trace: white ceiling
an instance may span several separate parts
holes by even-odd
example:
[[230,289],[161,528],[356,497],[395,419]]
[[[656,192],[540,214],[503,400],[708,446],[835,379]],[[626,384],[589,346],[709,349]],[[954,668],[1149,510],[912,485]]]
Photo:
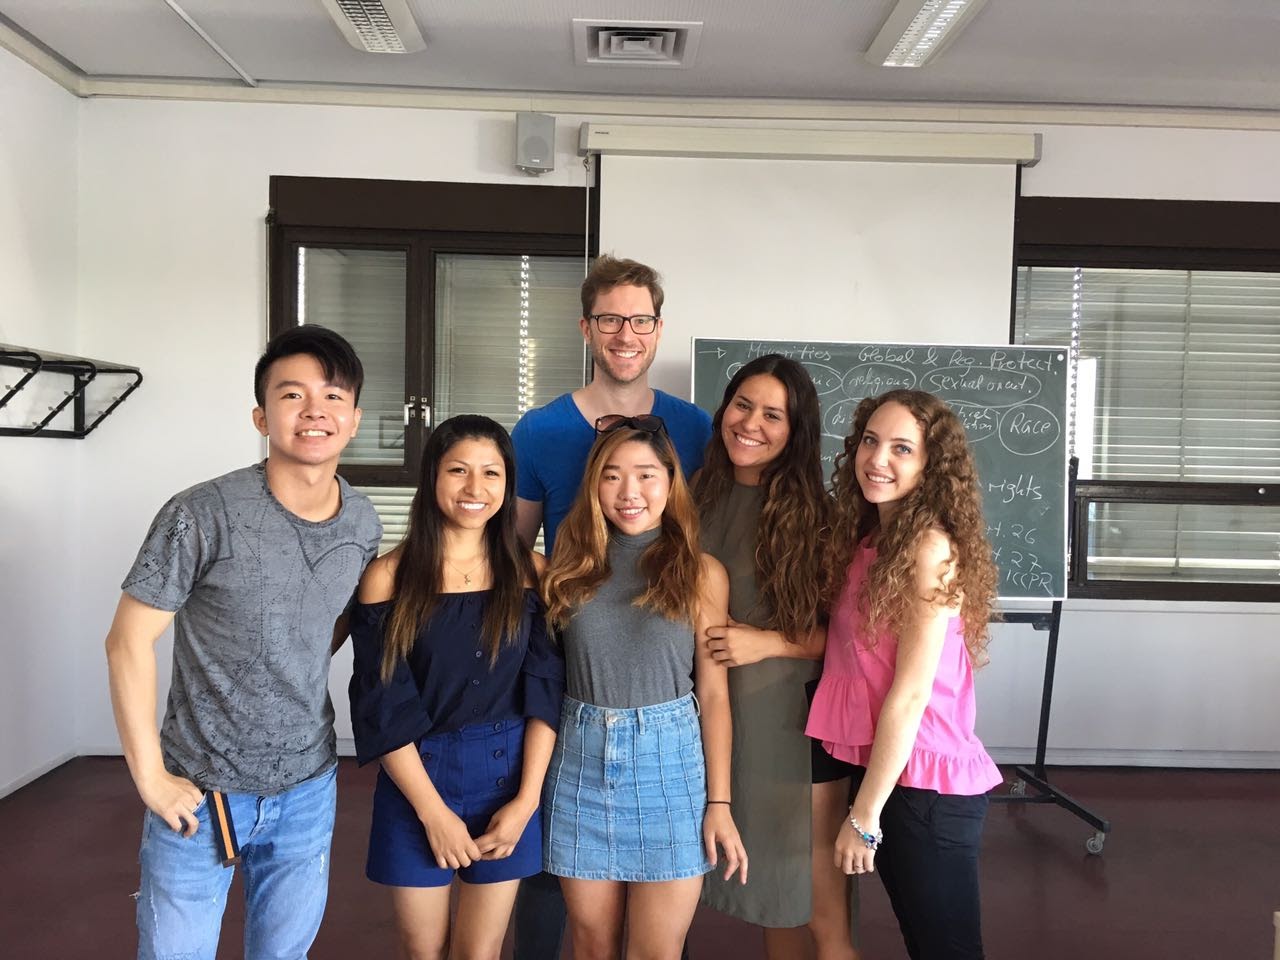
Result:
[[[408,0],[428,42],[423,52],[401,55],[359,53],[346,43],[318,0],[177,0],[178,4],[253,78],[264,86],[290,84],[544,93],[822,100],[1109,105],[1280,110],[1280,0],[990,0],[936,62],[918,70],[875,67],[861,58],[894,4],[889,0]],[[89,78],[177,79],[242,84],[240,78],[161,0],[0,0],[0,27],[11,27]],[[574,18],[700,21],[704,24],[696,64],[683,70],[575,65],[570,21]]]

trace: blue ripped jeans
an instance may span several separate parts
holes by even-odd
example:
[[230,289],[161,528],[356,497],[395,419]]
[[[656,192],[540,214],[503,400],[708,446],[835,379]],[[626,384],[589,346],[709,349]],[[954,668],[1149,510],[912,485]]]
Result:
[[[328,891],[330,850],[336,803],[336,766],[320,775],[273,796],[225,793],[240,846],[246,899],[244,956],[249,960],[304,960],[320,926]],[[138,960],[214,960],[233,867],[221,866],[206,800],[197,809],[199,830],[188,839],[173,831],[150,810],[145,814],[140,852],[141,882],[137,904]]]

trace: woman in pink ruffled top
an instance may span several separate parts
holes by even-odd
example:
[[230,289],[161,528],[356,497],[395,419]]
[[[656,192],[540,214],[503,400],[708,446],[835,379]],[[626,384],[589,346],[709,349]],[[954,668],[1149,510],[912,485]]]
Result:
[[860,402],[834,476],[836,563],[848,573],[832,607],[823,672],[810,712],[806,733],[821,744],[814,757],[814,783],[848,782],[853,802],[830,855],[842,874],[880,873],[912,960],[982,957],[977,860],[988,793],[1002,778],[975,733],[974,667],[983,663],[997,576],[982,516],[979,483],[961,422],[943,402],[927,392],[899,390]]

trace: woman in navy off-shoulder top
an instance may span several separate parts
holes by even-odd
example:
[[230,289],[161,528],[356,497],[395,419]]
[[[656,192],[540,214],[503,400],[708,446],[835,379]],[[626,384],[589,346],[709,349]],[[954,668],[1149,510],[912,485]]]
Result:
[[[543,558],[521,547],[515,533],[514,458],[506,430],[488,418],[462,415],[442,423],[428,439],[406,540],[367,569],[351,619],[355,661],[350,688],[353,729],[360,763],[380,759],[366,872],[371,880],[391,886],[399,933],[407,956],[442,955],[447,945],[462,955],[498,955],[519,880],[542,870],[542,834],[538,800],[555,737],[564,688],[564,660],[546,632],[545,611],[535,589]],[[449,889],[456,874],[460,882],[457,914],[450,932]]]

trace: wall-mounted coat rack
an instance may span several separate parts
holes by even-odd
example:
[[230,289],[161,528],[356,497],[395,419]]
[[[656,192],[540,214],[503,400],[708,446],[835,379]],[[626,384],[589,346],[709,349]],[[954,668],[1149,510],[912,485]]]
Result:
[[[47,407],[47,413],[25,426],[0,426],[0,436],[33,436],[72,439],[85,438],[141,384],[143,376],[137,367],[4,344],[0,344],[0,386],[5,390],[0,399],[0,409],[4,407],[25,388],[40,376],[62,376],[70,378],[70,389],[63,390],[61,399]],[[123,378],[118,381],[120,389],[107,400],[104,407],[90,415],[86,408],[86,391],[90,384],[99,378]],[[49,425],[69,405],[72,409],[73,424],[71,429],[49,429]],[[23,372],[11,383],[6,368]]]

